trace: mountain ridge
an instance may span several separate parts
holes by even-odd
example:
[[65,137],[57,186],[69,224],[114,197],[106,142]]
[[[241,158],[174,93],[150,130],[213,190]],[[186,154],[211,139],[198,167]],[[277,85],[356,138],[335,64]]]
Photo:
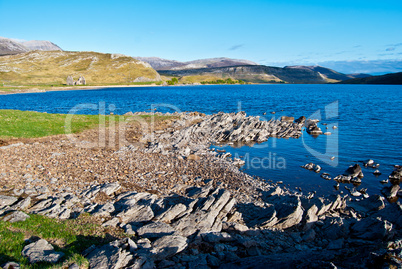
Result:
[[35,50],[48,51],[63,51],[59,46],[49,41],[43,40],[20,41],[15,40],[10,38],[0,37],[0,56],[9,55],[13,55],[26,52]]
[[367,77],[365,78],[358,78],[347,80],[338,83],[343,84],[366,84],[387,85],[402,85],[402,72],[397,72],[399,73],[392,73],[383,75]]
[[248,60],[240,59],[235,59],[224,57],[201,59],[183,62],[156,57],[134,57],[135,58],[147,62],[157,71],[162,70],[177,70],[192,69],[209,68],[222,67],[246,65],[259,65],[256,63]]
[[166,76],[183,77],[195,76],[208,77],[213,76],[220,79],[229,78],[240,80],[251,83],[277,83],[306,84],[318,84],[338,82],[342,79],[349,79],[354,77],[352,76],[339,73],[333,70],[322,67],[314,66],[316,67],[303,66],[275,67],[260,65],[244,65],[240,66],[219,67],[213,68],[188,69],[176,70],[158,70],[159,74]]

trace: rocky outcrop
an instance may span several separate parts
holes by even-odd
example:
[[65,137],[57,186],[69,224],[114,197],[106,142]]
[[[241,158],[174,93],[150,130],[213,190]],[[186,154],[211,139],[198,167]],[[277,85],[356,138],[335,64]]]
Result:
[[263,121],[258,117],[248,116],[242,111],[237,113],[221,113],[210,115],[194,115],[182,114],[182,119],[177,123],[186,126],[186,122],[196,122],[196,123],[178,130],[172,133],[155,134],[150,134],[144,137],[143,140],[150,141],[145,152],[149,153],[178,154],[187,157],[191,154],[206,154],[210,145],[216,143],[260,143],[266,141],[271,137],[284,138],[296,138],[301,136],[302,123],[283,121],[272,119],[268,121]]
[[[277,186],[267,191],[261,192],[260,198],[252,203],[238,203],[229,191],[206,185],[202,187],[189,186],[183,190],[184,195],[173,194],[166,196],[160,196],[146,192],[115,192],[121,187],[117,182],[91,186],[77,195],[64,193],[53,196],[32,194],[31,197],[37,202],[25,206],[27,211],[56,218],[74,218],[83,213],[89,213],[95,216],[102,216],[109,225],[122,227],[129,233],[136,234],[135,238],[120,239],[105,245],[94,247],[84,253],[89,262],[91,268],[159,268],[169,265],[175,267],[206,266],[213,267],[224,266],[236,261],[242,264],[247,261],[247,257],[255,257],[261,255],[283,255],[284,249],[297,257],[302,253],[311,251],[320,245],[319,256],[343,249],[346,242],[352,252],[369,242],[389,240],[399,237],[402,224],[402,210],[400,204],[386,206],[382,197],[374,195],[365,200],[349,201],[347,196],[317,197],[310,198],[299,194],[294,194]],[[54,252],[54,248],[43,239],[25,246],[23,253],[33,264],[40,261],[57,262],[63,254]],[[17,205],[28,199],[14,198],[2,206],[2,212],[8,212]],[[98,195],[108,195],[109,201],[101,205],[94,202]],[[5,213],[6,220],[10,220],[13,214]],[[330,256],[329,261],[336,261],[336,256]],[[270,261],[266,264],[277,264]]]

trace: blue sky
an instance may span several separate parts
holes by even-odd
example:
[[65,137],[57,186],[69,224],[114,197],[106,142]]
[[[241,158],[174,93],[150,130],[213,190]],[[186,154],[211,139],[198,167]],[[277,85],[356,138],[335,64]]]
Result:
[[50,1],[0,0],[0,36],[28,40],[50,40],[66,50],[76,51],[83,50],[126,54],[132,56],[154,56],[182,61],[214,57],[226,57],[246,59],[262,64],[280,66],[302,64],[327,64],[342,67],[354,71],[347,63],[354,62],[361,64],[384,62],[402,71],[402,1],[357,1],[353,0],[291,1],[176,1],[73,1]]

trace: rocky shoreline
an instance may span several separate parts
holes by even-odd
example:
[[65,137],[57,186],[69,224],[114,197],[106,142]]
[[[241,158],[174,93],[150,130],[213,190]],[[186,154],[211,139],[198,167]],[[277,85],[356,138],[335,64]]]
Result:
[[[402,206],[399,201],[390,203],[381,195],[373,195],[366,198],[341,195],[322,197],[289,190],[278,184],[267,182],[240,172],[238,168],[239,160],[226,158],[209,148],[212,143],[230,142],[234,143],[261,142],[273,137],[300,137],[306,118],[263,121],[240,112],[231,114],[223,113],[205,115],[198,113],[168,114],[173,116],[144,134],[138,126],[131,126],[125,133],[133,139],[106,147],[83,147],[98,140],[100,134],[93,130],[76,135],[71,139],[61,136],[23,141],[0,147],[0,179],[3,183],[0,199],[2,221],[23,221],[33,213],[59,219],[78,218],[82,213],[101,218],[104,227],[115,227],[124,230],[128,237],[102,245],[95,245],[81,254],[88,259],[90,268],[354,268],[400,268],[402,259]],[[26,245],[22,254],[33,263],[40,261],[57,262],[63,255],[54,251],[52,245],[42,239]],[[402,173],[397,167],[392,176],[394,181],[402,181]],[[143,113],[129,113],[134,117]]]

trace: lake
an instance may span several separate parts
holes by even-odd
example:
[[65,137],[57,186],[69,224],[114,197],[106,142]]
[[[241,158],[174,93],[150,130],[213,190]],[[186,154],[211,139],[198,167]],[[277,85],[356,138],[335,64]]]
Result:
[[[328,172],[333,177],[344,172],[351,165],[364,160],[371,159],[380,164],[379,170],[383,173],[379,177],[373,176],[373,168],[363,168],[364,177],[360,187],[367,188],[369,194],[378,193],[383,186],[379,181],[388,177],[395,164],[402,164],[401,146],[402,142],[402,86],[368,85],[210,85],[204,86],[111,88],[97,90],[59,91],[40,93],[0,95],[0,109],[9,109],[28,110],[52,113],[66,113],[79,104],[105,104],[107,115],[111,112],[120,115],[130,111],[149,111],[154,108],[161,112],[170,112],[197,111],[209,114],[220,112],[231,112],[244,111],[249,115],[261,116],[261,119],[279,118],[284,115],[297,118],[303,116],[320,119],[320,128],[333,134],[314,137],[304,132],[300,139],[270,139],[260,145],[235,147],[229,145],[214,147],[225,150],[235,156],[241,156],[247,163],[242,169],[249,174],[275,181],[281,181],[292,188],[301,187],[303,191],[316,191],[320,193],[336,193],[333,180],[325,180],[318,174],[299,167],[310,162],[321,165],[323,172]],[[78,110],[82,114],[99,114],[98,110]],[[328,157],[336,157],[331,162]],[[340,190],[345,191],[342,185]]]

